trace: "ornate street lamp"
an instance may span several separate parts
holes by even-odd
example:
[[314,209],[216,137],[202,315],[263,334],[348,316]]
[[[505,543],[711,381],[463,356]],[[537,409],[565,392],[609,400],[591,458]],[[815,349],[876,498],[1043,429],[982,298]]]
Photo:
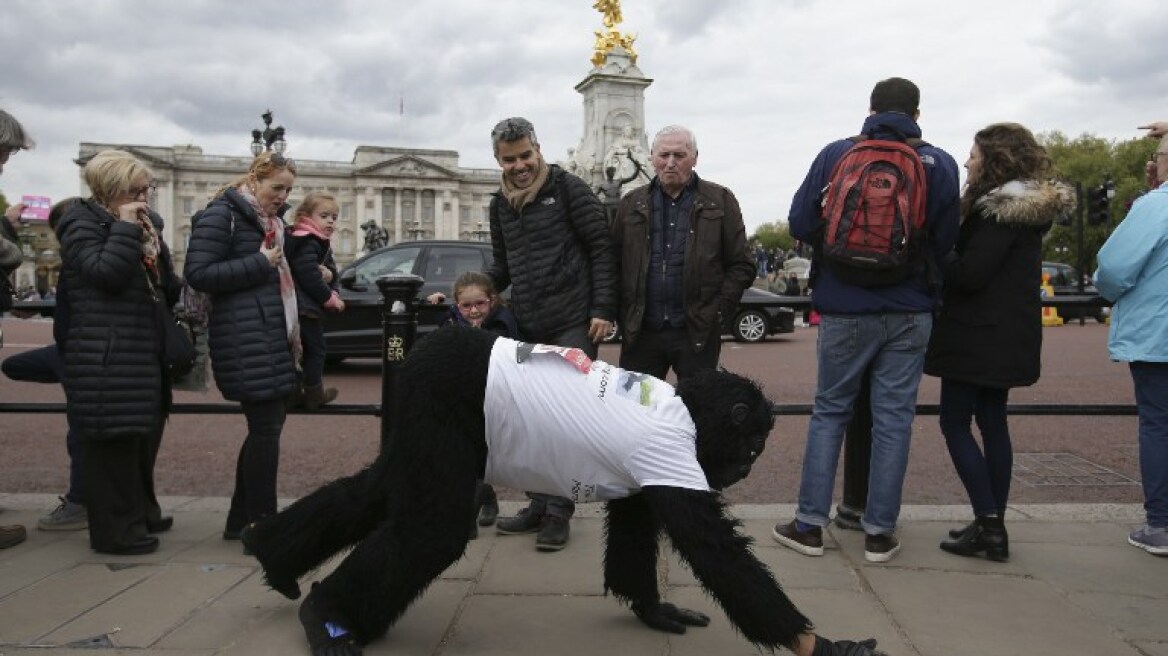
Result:
[[271,127],[273,119],[273,113],[269,108],[261,117],[265,126],[263,130],[257,129],[252,130],[252,141],[250,145],[251,152],[256,156],[266,151],[274,151],[281,154],[286,150],[287,143],[284,137],[286,129],[282,126]]
[[483,242],[489,241],[490,237],[490,230],[485,228],[484,227],[483,221],[479,220],[477,225],[477,229],[470,232],[476,241]]
[[417,241],[424,237],[426,232],[422,227],[420,221],[415,220],[412,227],[408,230],[411,240]]

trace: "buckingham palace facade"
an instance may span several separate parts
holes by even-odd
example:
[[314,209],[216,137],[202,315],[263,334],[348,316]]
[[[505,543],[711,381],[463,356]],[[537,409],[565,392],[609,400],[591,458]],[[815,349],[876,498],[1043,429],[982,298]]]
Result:
[[[372,220],[387,231],[389,244],[416,239],[489,240],[489,205],[492,193],[499,188],[500,170],[459,168],[457,151],[358,146],[351,162],[294,159],[298,176],[289,202],[294,208],[306,194],[314,191],[330,193],[337,198],[340,211],[332,246],[337,264],[344,267],[363,253],[363,225]],[[83,167],[97,152],[109,149],[125,150],[153,169],[155,188],[149,203],[166,220],[165,239],[172,248],[177,271],[182,271],[193,214],[207,205],[217,191],[248,171],[252,157],[205,155],[197,145],[165,147],[82,142],[77,163]],[[82,180],[82,195],[89,194]]]

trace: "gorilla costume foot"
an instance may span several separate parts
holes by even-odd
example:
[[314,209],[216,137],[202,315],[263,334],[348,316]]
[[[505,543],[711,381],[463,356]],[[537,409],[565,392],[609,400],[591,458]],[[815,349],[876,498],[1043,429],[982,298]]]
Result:
[[263,566],[262,547],[256,535],[255,524],[249,524],[240,531],[240,539],[245,549],[259,561],[264,569],[265,582],[271,588],[290,600],[297,600],[301,595],[301,591],[296,580],[283,578],[275,575]]
[[298,617],[305,631],[313,656],[361,656],[363,651],[352,635],[340,627],[327,621],[319,612],[317,608],[318,599],[314,589],[306,598],[299,608]]

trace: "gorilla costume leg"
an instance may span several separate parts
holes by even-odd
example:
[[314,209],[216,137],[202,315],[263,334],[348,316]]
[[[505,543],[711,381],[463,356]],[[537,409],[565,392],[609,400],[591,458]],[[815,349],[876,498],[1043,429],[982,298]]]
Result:
[[380,637],[437,576],[465,552],[477,510],[475,500],[477,481],[483,476],[486,454],[483,403],[489,357],[495,337],[482,330],[450,328],[439,330],[421,340],[400,368],[392,410],[391,438],[372,466],[359,474],[332,482],[276,515],[258,522],[249,533],[246,543],[263,565],[268,582],[285,594],[290,583],[348,545],[357,544],[335,571],[314,587],[302,605],[301,618],[314,654],[357,654],[359,645]]

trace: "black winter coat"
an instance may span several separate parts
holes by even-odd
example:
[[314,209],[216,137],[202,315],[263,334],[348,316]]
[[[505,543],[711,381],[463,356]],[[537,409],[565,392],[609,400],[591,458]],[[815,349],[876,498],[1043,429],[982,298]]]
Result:
[[[74,202],[56,228],[63,258],[59,292],[66,297],[58,301],[69,308],[64,327],[63,356],[69,425],[85,440],[122,439],[155,435],[169,410],[171,395],[163,361],[165,335],[159,303],[177,303],[180,288],[166,244],[162,241],[158,260],[159,282],[151,287],[142,259],[142,228],[137,224],[118,220],[93,200]],[[161,234],[163,225],[161,216],[150,214],[156,230]]]
[[592,317],[612,321],[617,315],[617,280],[615,255],[612,249],[605,213],[599,200],[583,180],[550,164],[548,179],[536,196],[519,213],[514,210],[500,192],[495,193],[490,205],[490,226],[494,259],[487,272],[499,293],[511,286],[509,303],[525,336],[541,337],[590,323]]
[[943,304],[934,328],[926,357],[925,372],[931,375],[981,386],[1002,389],[1031,385],[1040,378],[1042,330],[1041,317],[1041,245],[1044,234],[1058,215],[1074,206],[1074,191],[1064,184],[1014,181],[990,191],[975,203],[973,211],[962,223],[955,249],[943,262]]
[[278,271],[260,251],[265,236],[259,218],[253,208],[235,189],[230,188],[210,203],[193,224],[184,272],[187,283],[195,289],[213,295],[208,334],[215,383],[225,398],[235,401],[259,402],[290,396],[296,384],[296,371],[288,338]]
[[[284,251],[290,265],[296,288],[298,311],[300,315],[319,319],[325,316],[324,305],[330,298],[339,285],[337,266],[333,257],[329,240],[310,233],[290,228],[286,233]],[[319,268],[322,264],[332,272],[332,283],[325,283]]]

